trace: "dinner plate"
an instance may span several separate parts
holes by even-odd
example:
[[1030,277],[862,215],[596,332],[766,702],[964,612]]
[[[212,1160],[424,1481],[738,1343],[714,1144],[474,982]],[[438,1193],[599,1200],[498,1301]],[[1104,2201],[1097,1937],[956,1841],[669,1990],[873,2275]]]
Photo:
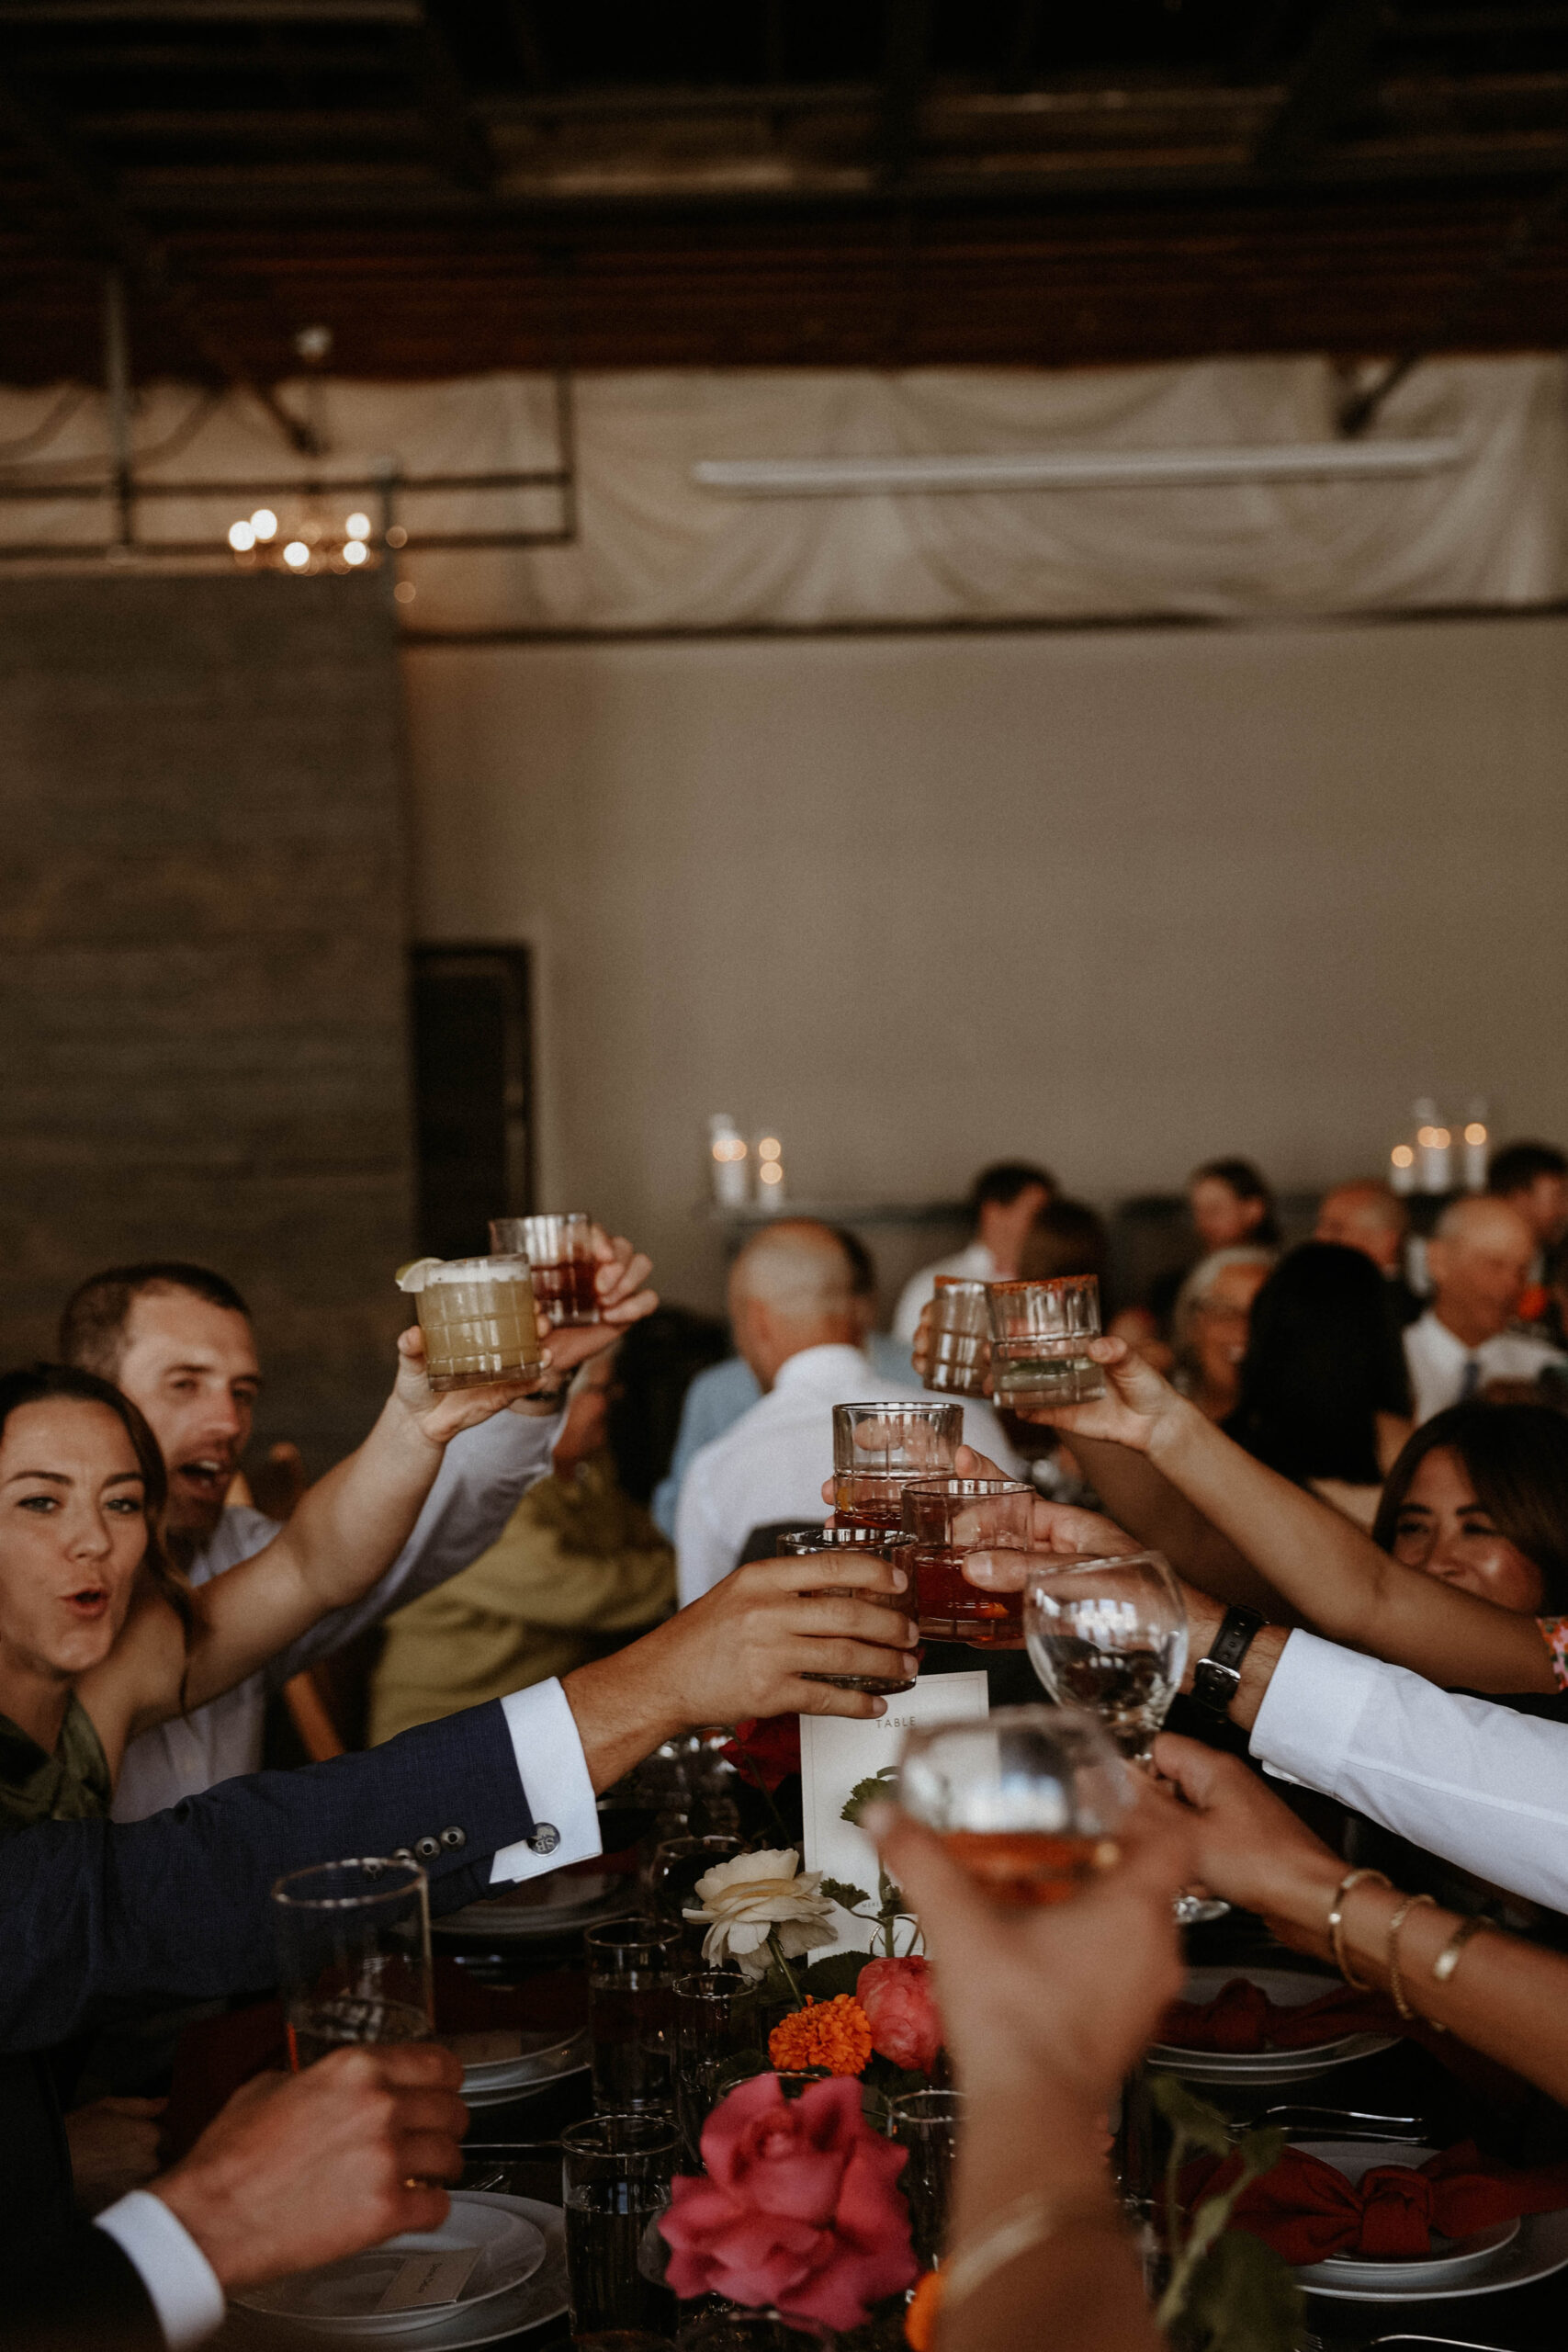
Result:
[[[233,2300],[251,2312],[288,2328],[334,2340],[351,2339],[360,2346],[416,2335],[423,2338],[434,2328],[523,2289],[545,2265],[549,2248],[544,2233],[518,2200],[482,2192],[454,2190],[449,2215],[436,2231],[405,2233],[361,2254],[237,2294]],[[365,2308],[381,2294],[408,2254],[446,2254],[478,2246],[481,2253],[457,2302],[386,2313]]]
[[575,2075],[587,2071],[590,2064],[588,2041],[586,2034],[578,2038],[567,2062],[558,2071],[532,2077],[516,2085],[481,2089],[464,2088],[462,2095],[466,2105],[473,2112],[506,2106],[536,2096]]
[[[1175,2074],[1195,2084],[1271,2086],[1305,2080],[1328,2070],[1375,2054],[1392,2046],[1397,2037],[1361,2031],[1298,2049],[1242,2052],[1190,2049],[1179,2044],[1155,2043],[1145,2061],[1155,2071]],[[1195,2004],[1213,1999],[1230,1981],[1242,1978],[1258,1986],[1278,2007],[1301,2007],[1334,1989],[1335,1980],[1298,1970],[1231,1966],[1190,1970],[1181,1997]]]
[[[462,2096],[471,2103],[474,2097],[504,2090],[512,2092],[537,2082],[551,2080],[581,2063],[583,2037],[581,2030],[533,2031],[510,2027],[442,2037],[447,2045],[464,2063]],[[504,2051],[506,2054],[479,2055],[475,2052]]]
[[[1494,2257],[1518,2236],[1522,2223],[1517,2215],[1455,2242],[1433,2234],[1433,2251],[1427,2256],[1397,2258],[1337,2256],[1297,2269],[1301,2283],[1314,2292],[1335,2288],[1381,2290],[1410,2299],[1445,2292],[1449,2288],[1486,2269]],[[1418,2167],[1436,2152],[1428,2145],[1416,2143],[1301,2142],[1294,2143],[1303,2151],[1332,2165],[1354,2184],[1375,2166],[1393,2164]]]
[[587,1872],[567,1876],[554,1874],[528,1881],[498,1896],[473,1903],[432,1921],[433,1933],[510,1940],[520,1940],[570,1934],[635,1911],[636,1886],[624,1873]]

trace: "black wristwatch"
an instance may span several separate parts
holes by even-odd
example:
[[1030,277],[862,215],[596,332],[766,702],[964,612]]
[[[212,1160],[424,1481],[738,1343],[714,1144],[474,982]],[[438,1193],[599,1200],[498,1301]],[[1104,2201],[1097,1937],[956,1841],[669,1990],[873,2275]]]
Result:
[[1201,1707],[1220,1721],[1224,1719],[1239,1685],[1241,1665],[1254,1638],[1266,1621],[1259,1612],[1240,1605],[1229,1607],[1209,1651],[1195,1669],[1190,1697]]

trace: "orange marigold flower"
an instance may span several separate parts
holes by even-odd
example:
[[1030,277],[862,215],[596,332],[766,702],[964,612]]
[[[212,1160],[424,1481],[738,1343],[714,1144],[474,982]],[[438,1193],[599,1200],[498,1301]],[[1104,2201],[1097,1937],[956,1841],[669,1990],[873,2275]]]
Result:
[[942,2293],[942,2278],[939,2270],[926,2272],[919,2279],[907,2311],[904,2324],[905,2338],[912,2352],[933,2352],[936,2326]]
[[852,1996],[842,1994],[823,2004],[808,1996],[804,2008],[784,2018],[769,2034],[769,2053],[775,2070],[792,2073],[820,2066],[838,2075],[860,2075],[872,2055],[872,2033],[866,2015]]

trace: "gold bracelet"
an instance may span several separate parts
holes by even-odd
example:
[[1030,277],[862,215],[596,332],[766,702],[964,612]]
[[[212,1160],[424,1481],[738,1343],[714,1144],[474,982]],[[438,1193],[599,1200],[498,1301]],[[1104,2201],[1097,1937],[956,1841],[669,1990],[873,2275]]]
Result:
[[1398,1937],[1411,1911],[1421,1905],[1435,1906],[1435,1898],[1429,1894],[1421,1893],[1406,1896],[1398,1907],[1389,1925],[1385,1959],[1389,1978],[1389,1990],[1400,2018],[1406,2023],[1416,2021],[1417,2014],[1406,1999],[1398,1960]]
[[1483,1916],[1475,1915],[1462,1920],[1449,1941],[1432,1962],[1431,1975],[1438,1984],[1445,1984],[1452,1978],[1465,1947],[1477,1931],[1493,1928],[1493,1923]]
[[1343,1914],[1345,1899],[1357,1885],[1366,1881],[1375,1881],[1392,1892],[1392,1882],[1381,1871],[1369,1868],[1357,1868],[1347,1873],[1337,1885],[1327,1917],[1326,1925],[1332,1958],[1344,1981],[1351,1989],[1362,1992],[1373,1990],[1371,1984],[1354,1977],[1346,1956],[1343,1939]]
[[1104,2190],[1058,2197],[1036,2193],[1019,2199],[994,2218],[979,2238],[942,2265],[939,2273],[942,2308],[946,2312],[1024,2253],[1059,2233],[1066,2224],[1111,2226],[1121,2235],[1126,2229],[1120,2211]]

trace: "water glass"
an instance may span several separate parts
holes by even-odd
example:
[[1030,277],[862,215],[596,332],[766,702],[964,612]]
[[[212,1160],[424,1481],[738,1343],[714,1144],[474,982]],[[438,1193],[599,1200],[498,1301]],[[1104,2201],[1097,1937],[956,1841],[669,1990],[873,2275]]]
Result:
[[914,2252],[924,2268],[935,2267],[943,2254],[948,2233],[953,2177],[965,2103],[963,2094],[951,2090],[925,2089],[897,2098],[890,2104],[889,2135],[909,2154],[897,2183],[908,2202]]
[[530,1266],[525,1255],[505,1254],[445,1261],[427,1268],[416,1297],[418,1317],[425,1346],[430,1387],[437,1393],[477,1386],[536,1372],[541,1359]]
[[987,1308],[991,1331],[991,1374],[993,1399],[998,1408],[1027,1410],[1087,1402],[1104,1394],[1104,1370],[1086,1351],[1085,1342],[1101,1332],[1098,1278],[1092,1274],[1032,1281],[1006,1281],[987,1284]]
[[671,2018],[673,1983],[682,1962],[683,1928],[668,1923],[627,1919],[586,1930],[592,2093],[596,2108],[611,2110],[670,2109],[672,2096]]
[[923,1385],[936,1392],[977,1398],[986,1395],[986,1376],[989,1367],[989,1318],[986,1283],[977,1279],[937,1275],[927,1329],[929,1361]]
[[291,2068],[299,2072],[340,2046],[428,2041],[434,2035],[434,2003],[426,1876],[415,1862],[357,1859],[309,1867],[280,1877],[272,1890],[278,1976]]
[[952,1856],[997,1900],[1016,1906],[1052,1904],[1068,1898],[1120,1857],[1115,1835],[1132,1800],[1134,1785],[1127,1767],[1095,1718],[1077,1710],[1041,1704],[994,1711],[988,1717],[917,1727],[906,1734],[899,1759],[897,1800],[904,1811],[936,1832]]
[[562,2181],[570,2324],[574,2344],[608,2346],[625,2341],[615,2331],[640,2331],[668,2340],[679,2318],[675,2296],[663,2282],[666,2250],[656,2223],[671,2199],[671,2183],[682,2153],[674,2126],[669,2117],[622,2112],[603,2114],[562,2130]]
[[957,1643],[986,1649],[1021,1649],[1024,1645],[1021,1592],[997,1592],[972,1585],[964,1574],[964,1555],[977,1550],[1023,1550],[1029,1548],[1033,1489],[1018,1480],[951,1478],[909,1483],[903,1495],[904,1527],[914,1542],[909,1555],[922,1640]]
[[490,1230],[492,1250],[521,1252],[531,1261],[535,1297],[552,1327],[562,1328],[594,1324],[602,1320],[597,1290],[598,1260],[595,1254],[593,1221],[586,1213],[577,1212],[491,1220]]
[[687,1835],[666,1837],[657,1847],[650,1864],[648,1894],[657,1918],[678,1929],[687,1964],[696,1966],[705,1929],[684,1919],[685,1910],[696,1907],[694,1891],[697,1882],[717,1864],[735,1858],[744,1849],[739,1836],[724,1834]]
[[951,1471],[963,1436],[963,1409],[960,1405],[872,1401],[833,1407],[834,1510],[840,1521],[898,1531],[900,1524],[903,1488],[914,1478],[930,1478]]
[[[912,1617],[915,1610],[915,1583],[910,1563],[913,1550],[908,1537],[873,1526],[853,1524],[807,1528],[784,1533],[778,1538],[779,1555],[799,1557],[870,1552],[903,1566],[910,1579],[903,1594],[887,1593],[826,1581],[803,1597],[843,1597],[856,1599],[905,1617]],[[878,1695],[895,1695],[913,1688],[913,1678],[803,1673],[801,1679]]]
[[754,2073],[767,2068],[764,2029],[757,1986],[738,1973],[704,1970],[678,1978],[673,1988],[674,2074],[676,2112],[689,2164],[699,2163],[701,2130],[720,2096],[719,2078],[729,2068],[739,2080],[741,2072],[734,2061],[755,2058]]

